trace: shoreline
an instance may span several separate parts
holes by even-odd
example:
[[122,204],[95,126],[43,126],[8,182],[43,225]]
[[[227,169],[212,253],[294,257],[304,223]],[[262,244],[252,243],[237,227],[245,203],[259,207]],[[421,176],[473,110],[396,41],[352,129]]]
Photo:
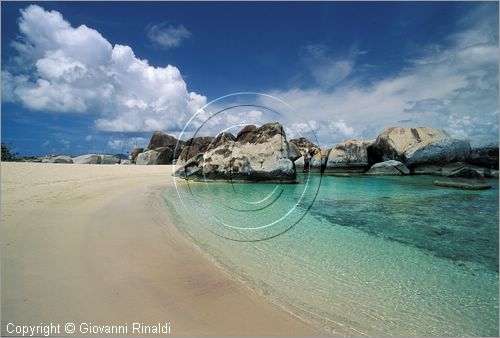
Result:
[[171,176],[172,166],[122,166],[1,163],[2,193],[2,334],[7,334],[6,325],[10,322],[22,324],[37,324],[41,322],[57,322],[92,323],[98,325],[140,322],[149,325],[169,321],[173,335],[323,335],[315,329],[264,298],[252,292],[195,249],[196,245],[183,235],[169,218],[160,195],[166,186],[173,184]]
[[[211,251],[202,247],[205,246],[194,237],[183,226],[173,225],[175,229],[190,245],[219,269],[231,279],[242,286],[249,292],[257,297],[262,298],[298,320],[303,322],[315,329],[322,336],[370,336],[370,334],[355,329],[344,324],[308,311],[293,304],[280,297],[276,298],[270,297],[269,291],[263,289],[252,280],[240,274],[210,252]],[[178,213],[178,209],[165,205],[168,215],[175,213],[175,217],[181,217]],[[165,200],[161,195],[167,190],[165,189],[160,192],[160,201],[166,204]],[[194,183],[200,183],[195,180]]]

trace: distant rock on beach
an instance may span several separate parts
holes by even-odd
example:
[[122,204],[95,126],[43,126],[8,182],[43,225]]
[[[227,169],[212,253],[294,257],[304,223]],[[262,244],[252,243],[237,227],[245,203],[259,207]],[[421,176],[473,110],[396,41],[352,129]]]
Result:
[[88,154],[79,156],[73,158],[73,163],[78,164],[101,164],[101,156],[96,154]]
[[221,133],[215,139],[199,138],[188,140],[179,160],[180,166],[173,175],[188,179],[229,180],[242,181],[268,181],[295,182],[296,178],[295,166],[290,158],[290,151],[284,130],[281,124],[277,122],[271,122],[258,127],[251,125],[245,127],[235,136],[229,133]]
[[370,175],[432,175],[450,178],[470,179],[499,178],[499,142],[495,140],[468,140],[453,138],[442,129],[427,127],[391,127],[384,130],[376,139],[371,141],[352,139],[341,142],[330,148],[322,149],[304,136],[287,141],[283,126],[278,122],[271,122],[258,127],[254,125],[246,125],[235,135],[224,131],[216,136],[199,136],[183,141],[161,131],[153,132],[147,148],[132,147],[129,159],[125,155],[87,154],[72,158],[59,154],[55,154],[27,159],[32,162],[90,164],[129,164],[146,165],[177,164],[175,176],[192,179],[296,182],[296,171],[305,171],[322,172],[326,174],[347,176],[364,173]]
[[83,155],[72,158],[72,163],[79,164],[116,164],[120,163],[120,159],[117,157],[113,155],[99,154],[86,154],[84,155]]
[[138,165],[161,165],[172,164],[180,155],[184,146],[184,142],[176,138],[161,131],[155,131],[152,135],[146,151],[142,148],[133,147],[131,153],[131,161]]
[[64,155],[58,155],[60,156],[51,157],[42,159],[41,163],[51,163],[68,164],[72,164],[73,162],[72,158],[68,156]]
[[325,173],[336,173],[340,172],[345,173],[361,173],[366,171],[369,167],[368,152],[367,147],[374,143],[372,141],[347,140],[347,141],[340,143],[333,147],[329,153],[326,164]]

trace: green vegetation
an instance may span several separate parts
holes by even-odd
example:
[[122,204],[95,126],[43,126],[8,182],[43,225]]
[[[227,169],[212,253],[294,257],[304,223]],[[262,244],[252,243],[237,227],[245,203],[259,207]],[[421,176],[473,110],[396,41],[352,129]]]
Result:
[[10,149],[3,143],[1,143],[1,161],[14,161],[18,160],[17,157],[18,153],[11,153]]

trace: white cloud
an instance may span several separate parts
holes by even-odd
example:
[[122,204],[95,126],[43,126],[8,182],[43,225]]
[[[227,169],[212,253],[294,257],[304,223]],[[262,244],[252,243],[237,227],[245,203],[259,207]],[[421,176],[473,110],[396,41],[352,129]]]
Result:
[[[330,144],[338,142],[338,135],[371,139],[387,127],[398,125],[415,126],[423,125],[443,128],[453,135],[459,137],[498,138],[498,52],[498,21],[484,19],[484,10],[479,18],[470,21],[441,45],[432,45],[422,49],[419,56],[410,61],[406,68],[393,75],[368,83],[361,78],[356,78],[351,81],[344,81],[331,89],[327,86],[318,86],[306,89],[274,90],[271,94],[282,99],[290,104],[309,119],[333,129],[330,134],[318,132],[318,137],[323,144]],[[328,122],[337,121],[337,129]]]
[[107,142],[107,148],[113,152],[120,151],[128,152],[135,146],[139,147],[146,148],[149,143],[150,138],[140,137],[125,137],[127,136],[119,138],[117,137],[110,137]]
[[123,146],[124,147],[125,142],[124,140],[114,139],[110,139],[109,141],[108,139],[107,146],[110,148],[114,150],[121,150]]
[[18,101],[30,109],[37,111],[48,111],[60,113],[88,113],[97,115],[96,125],[99,129],[109,131],[147,131],[182,127],[189,117],[207,102],[205,97],[193,92],[189,92],[178,68],[168,64],[165,68],[150,66],[148,61],[137,58],[130,46],[118,45],[112,46],[99,32],[84,25],[74,28],[56,11],[46,11],[38,5],[31,5],[21,11],[19,22],[21,37],[12,44],[19,54],[16,59],[18,67],[2,73],[3,98],[10,101]]
[[47,147],[50,143],[50,140],[45,140],[42,145],[43,147]]
[[85,138],[86,141],[89,142],[91,141],[93,137],[91,136],[93,135],[87,135]]
[[151,42],[161,47],[166,48],[171,48],[180,46],[182,41],[191,37],[192,33],[182,25],[176,27],[165,22],[155,25],[151,25],[147,27],[147,35]]
[[[319,44],[314,44],[312,45],[307,45],[302,47],[300,51],[301,56],[306,65],[306,67],[317,84],[324,88],[329,88],[341,82],[349,76],[353,70],[354,66],[354,55],[348,58],[343,59],[339,58],[333,58],[328,55],[328,49],[325,45]],[[355,53],[356,56],[360,53]]]
[[345,121],[341,119],[336,120],[323,120],[319,121],[315,120],[310,120],[306,122],[295,122],[290,124],[285,128],[286,134],[288,139],[303,137],[307,138],[321,147],[325,147],[333,145],[335,143],[341,142],[347,139],[351,139],[359,136],[353,128],[347,125]]

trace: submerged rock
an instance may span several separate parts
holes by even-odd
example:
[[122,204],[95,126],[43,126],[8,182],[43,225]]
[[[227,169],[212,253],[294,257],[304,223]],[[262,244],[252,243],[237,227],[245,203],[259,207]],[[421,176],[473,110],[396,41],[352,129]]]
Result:
[[327,173],[359,173],[364,172],[369,168],[368,153],[367,147],[374,143],[371,141],[350,140],[337,144],[330,152],[327,159],[325,171]]
[[[182,165],[175,171],[174,175],[188,179],[231,180],[254,181],[272,181],[295,182],[296,174],[294,165],[290,158],[290,152],[286,136],[281,124],[275,122],[265,124],[258,128],[250,125],[243,128],[236,137],[228,133],[219,134],[216,138],[211,140],[199,138],[186,142],[186,147],[181,155]],[[195,150],[188,151],[188,147]]]
[[444,130],[435,128],[423,127],[412,128],[402,127],[393,127],[387,129],[378,136],[373,145],[369,146],[368,151],[371,164],[388,160],[397,160],[408,166],[437,163],[442,164],[460,161],[467,161],[470,153],[470,146],[468,141],[451,138]]
[[470,178],[481,178],[485,176],[481,174],[477,171],[471,168],[467,167],[463,167],[453,171],[449,174],[448,173],[447,177],[451,177]]
[[482,190],[489,189],[492,187],[488,184],[480,181],[463,179],[464,180],[460,180],[456,179],[457,180],[437,180],[433,182],[433,185],[443,187],[449,188],[453,188],[467,190]]
[[409,175],[410,171],[404,164],[398,161],[392,160],[388,160],[390,161],[386,161],[374,164],[366,173],[368,175]]
[[465,171],[473,171],[477,173],[477,175],[473,173],[467,174],[470,176],[477,177],[494,178],[498,178],[498,170],[476,166],[474,165],[462,162],[457,162],[441,165],[437,164],[419,165],[412,168],[412,174],[421,175],[447,176],[451,176],[461,171],[463,171],[461,175],[465,175]]

